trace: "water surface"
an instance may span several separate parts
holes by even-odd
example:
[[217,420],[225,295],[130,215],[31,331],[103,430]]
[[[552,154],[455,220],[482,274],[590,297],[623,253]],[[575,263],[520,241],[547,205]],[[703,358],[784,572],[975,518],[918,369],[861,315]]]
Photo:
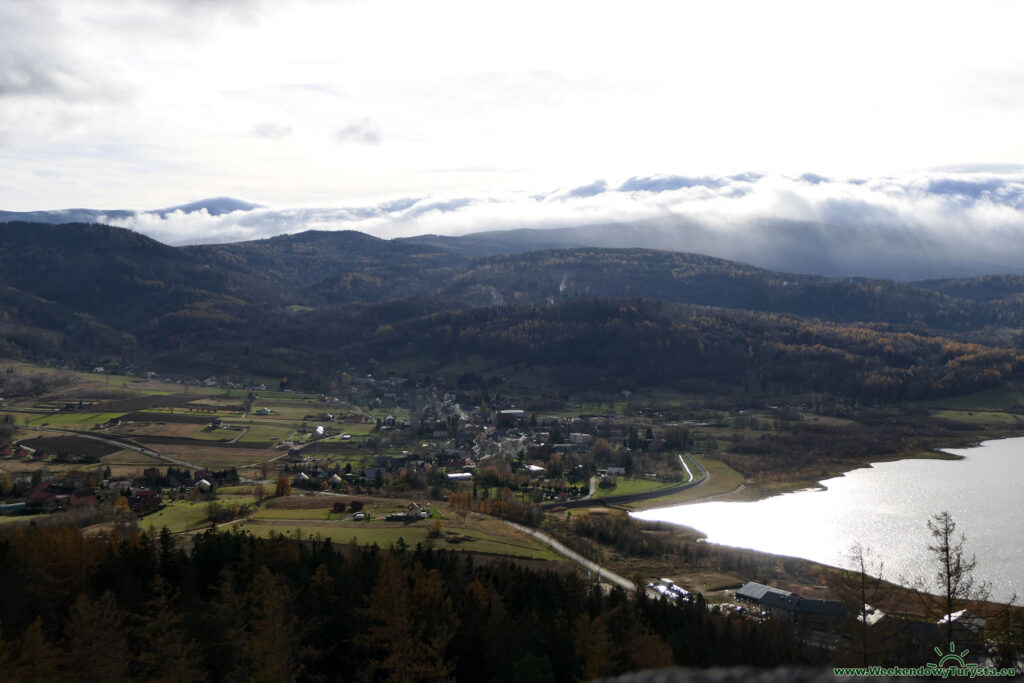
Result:
[[710,542],[808,559],[836,566],[850,567],[848,555],[851,544],[858,542],[884,564],[883,576],[890,580],[921,578],[933,583],[935,568],[927,547],[933,541],[926,527],[927,520],[938,511],[948,510],[967,539],[966,552],[977,556],[976,578],[990,581],[994,599],[1007,600],[1015,593],[1024,598],[1024,437],[986,442],[975,448],[946,451],[964,457],[960,460],[918,459],[879,463],[822,482],[825,489],[804,490],[753,502],[707,502],[649,510],[633,515],[639,519],[660,520],[688,526],[706,533]]

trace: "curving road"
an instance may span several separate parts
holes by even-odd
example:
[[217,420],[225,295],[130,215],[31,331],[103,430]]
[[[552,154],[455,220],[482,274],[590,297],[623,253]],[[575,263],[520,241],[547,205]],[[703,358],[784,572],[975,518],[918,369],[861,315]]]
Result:
[[[592,572],[596,573],[599,581],[604,580],[620,587],[628,593],[635,593],[636,587],[634,583],[615,573],[591,561],[567,547],[563,544],[545,533],[536,530],[510,521],[504,520],[510,525],[520,531],[533,537],[556,552]],[[662,596],[647,588],[648,597],[656,599]]]
[[74,435],[78,437],[100,441],[123,449],[127,449],[174,465],[187,467],[191,469],[206,469],[191,463],[167,456],[146,447],[107,437],[101,437],[96,435],[74,430],[46,427],[25,426],[20,428],[41,431],[47,431],[60,432]]

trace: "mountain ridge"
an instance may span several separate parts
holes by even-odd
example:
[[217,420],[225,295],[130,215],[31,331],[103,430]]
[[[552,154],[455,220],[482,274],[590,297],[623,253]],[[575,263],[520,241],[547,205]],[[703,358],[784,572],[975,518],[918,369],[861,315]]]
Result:
[[[659,364],[681,374],[693,368],[672,358],[672,342],[684,353],[710,343],[730,346],[715,372],[734,381],[728,363],[743,363],[740,347],[756,354],[759,386],[790,386],[769,371],[772,338],[777,348],[835,348],[815,362],[862,379],[844,378],[844,389],[873,376],[874,395],[895,398],[979,383],[976,361],[957,360],[971,375],[930,366],[951,361],[941,350],[946,342],[963,357],[999,358],[999,379],[1017,367],[1013,349],[1024,348],[1024,278],[1013,276],[907,283],[873,279],[840,279],[780,272],[705,255],[645,249],[566,248],[472,257],[441,248],[435,241],[384,240],[357,232],[314,231],[241,243],[172,247],[126,229],[106,226],[9,223],[0,225],[0,302],[4,303],[3,354],[62,359],[76,365],[156,364],[162,367],[292,377],[322,377],[344,363],[400,362],[426,354],[456,360],[466,354],[536,365],[548,347],[558,359],[578,347],[580,366],[564,376],[574,382],[598,381],[603,366],[624,381],[657,381]],[[782,354],[796,388],[832,387],[821,373],[797,372],[798,351]],[[855,362],[840,359],[863,356],[857,338],[872,337],[899,369],[890,376],[870,354]],[[630,335],[641,341],[650,359],[630,370]],[[907,360],[929,367],[927,388],[915,385]],[[684,331],[705,323],[710,337]],[[613,335],[603,314],[621,321]],[[606,353],[592,345],[601,338],[613,347]],[[475,320],[477,333],[456,326]],[[645,312],[621,317],[619,309]]]

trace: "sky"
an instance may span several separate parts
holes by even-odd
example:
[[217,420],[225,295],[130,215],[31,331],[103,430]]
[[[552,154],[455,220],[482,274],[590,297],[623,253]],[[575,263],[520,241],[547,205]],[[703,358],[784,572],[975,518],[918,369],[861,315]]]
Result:
[[140,215],[133,226],[174,243],[228,239],[314,227],[354,227],[385,236],[603,222],[678,213],[726,222],[735,217],[821,216],[853,201],[859,211],[964,230],[975,224],[1023,227],[1020,187],[1024,177],[1024,52],[1019,47],[1024,5],[1012,2],[631,2],[496,0],[491,2],[191,0],[0,0],[0,210],[18,211],[72,208],[154,210],[212,196],[233,196],[266,205],[257,228],[253,217]]

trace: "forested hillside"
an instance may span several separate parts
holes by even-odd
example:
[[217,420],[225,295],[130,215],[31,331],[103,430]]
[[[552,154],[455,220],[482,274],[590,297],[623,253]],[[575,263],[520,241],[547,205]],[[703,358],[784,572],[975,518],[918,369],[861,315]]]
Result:
[[351,546],[335,550],[328,541],[275,538],[263,541],[241,533],[209,532],[195,537],[188,553],[169,536],[85,537],[76,528],[26,527],[0,534],[0,587],[6,597],[0,604],[0,667],[11,680],[53,680],[63,676],[86,680],[393,680],[536,681],[591,680],[595,677],[673,665],[771,665],[815,662],[822,652],[804,645],[786,628],[710,615],[701,599],[677,605],[665,600],[631,599],[619,589],[606,593],[573,573],[529,570],[509,561],[478,564],[453,552]]
[[423,372],[455,372],[471,356],[475,371],[537,366],[566,386],[612,388],[644,385],[757,394],[826,391],[881,401],[931,397],[991,386],[1020,374],[1024,299],[1020,277],[992,277],[907,284],[881,280],[840,280],[775,272],[701,255],[634,249],[569,249],[475,257],[447,248],[448,240],[383,240],[354,232],[310,232],[246,243],[172,248],[127,230],[99,225],[0,224],[1,353],[88,367],[93,364],[145,366],[171,372],[292,378],[314,389],[340,367],[370,369],[378,363],[400,364],[411,358]]

